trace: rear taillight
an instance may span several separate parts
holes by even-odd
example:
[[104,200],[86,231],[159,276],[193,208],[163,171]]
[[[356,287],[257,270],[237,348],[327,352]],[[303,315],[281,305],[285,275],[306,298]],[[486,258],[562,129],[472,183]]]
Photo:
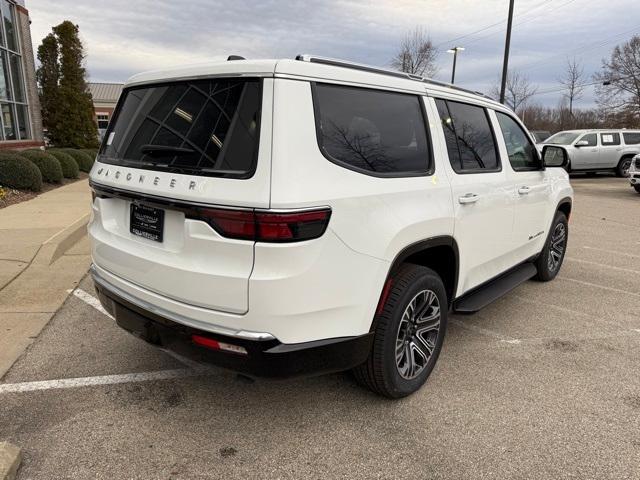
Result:
[[205,221],[220,234],[228,238],[250,240],[262,242],[293,242],[314,239],[323,235],[327,227],[332,211],[328,208],[314,210],[287,212],[276,212],[247,210],[199,209],[197,217]]

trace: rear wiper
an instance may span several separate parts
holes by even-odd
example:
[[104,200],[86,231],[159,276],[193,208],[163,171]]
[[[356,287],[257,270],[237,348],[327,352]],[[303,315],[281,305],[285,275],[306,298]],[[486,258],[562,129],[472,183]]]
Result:
[[179,154],[190,154],[195,153],[195,150],[189,148],[172,146],[165,145],[145,144],[140,147],[140,151],[144,154],[152,156],[165,156]]

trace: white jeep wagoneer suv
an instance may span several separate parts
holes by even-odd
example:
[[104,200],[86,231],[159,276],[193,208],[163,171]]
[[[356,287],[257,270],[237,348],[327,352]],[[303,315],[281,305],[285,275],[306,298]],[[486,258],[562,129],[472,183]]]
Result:
[[247,61],[231,56],[229,61],[141,74],[128,80],[92,171],[93,215],[89,228],[93,258],[92,275],[102,303],[121,327],[148,341],[248,375],[282,377],[354,369],[357,380],[380,394],[396,398],[415,392],[431,373],[443,343],[449,312],[474,312],[528,279],[551,280],[558,274],[566,248],[573,193],[563,168],[567,151],[558,145],[545,148],[543,163],[529,134],[511,110],[481,95],[410,75],[318,57],[301,56],[296,59]]

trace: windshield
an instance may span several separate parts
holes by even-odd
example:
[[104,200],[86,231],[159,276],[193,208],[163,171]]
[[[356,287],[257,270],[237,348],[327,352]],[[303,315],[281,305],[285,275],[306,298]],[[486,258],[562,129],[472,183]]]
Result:
[[198,175],[248,178],[254,173],[257,158],[261,101],[261,81],[257,79],[224,78],[220,79],[196,80],[176,83],[130,88],[124,92],[101,148],[99,162],[146,169]]
[[568,145],[575,141],[580,134],[578,133],[560,132],[547,139],[544,143],[549,144]]

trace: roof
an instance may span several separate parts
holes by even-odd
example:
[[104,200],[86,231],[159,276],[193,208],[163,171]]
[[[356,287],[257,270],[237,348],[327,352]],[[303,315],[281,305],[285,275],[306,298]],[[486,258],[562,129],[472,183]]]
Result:
[[379,87],[418,94],[433,93],[440,95],[466,98],[475,102],[487,104],[496,109],[509,110],[496,101],[468,91],[464,91],[448,85],[395,72],[389,72],[373,67],[368,71],[346,62],[340,65],[290,59],[269,59],[267,60],[222,60],[168,69],[158,70],[137,74],[127,80],[125,86],[219,76],[254,76],[336,81],[362,86]]
[[88,83],[88,86],[93,98],[94,102],[111,102],[116,103],[122,91],[124,84],[120,83]]

